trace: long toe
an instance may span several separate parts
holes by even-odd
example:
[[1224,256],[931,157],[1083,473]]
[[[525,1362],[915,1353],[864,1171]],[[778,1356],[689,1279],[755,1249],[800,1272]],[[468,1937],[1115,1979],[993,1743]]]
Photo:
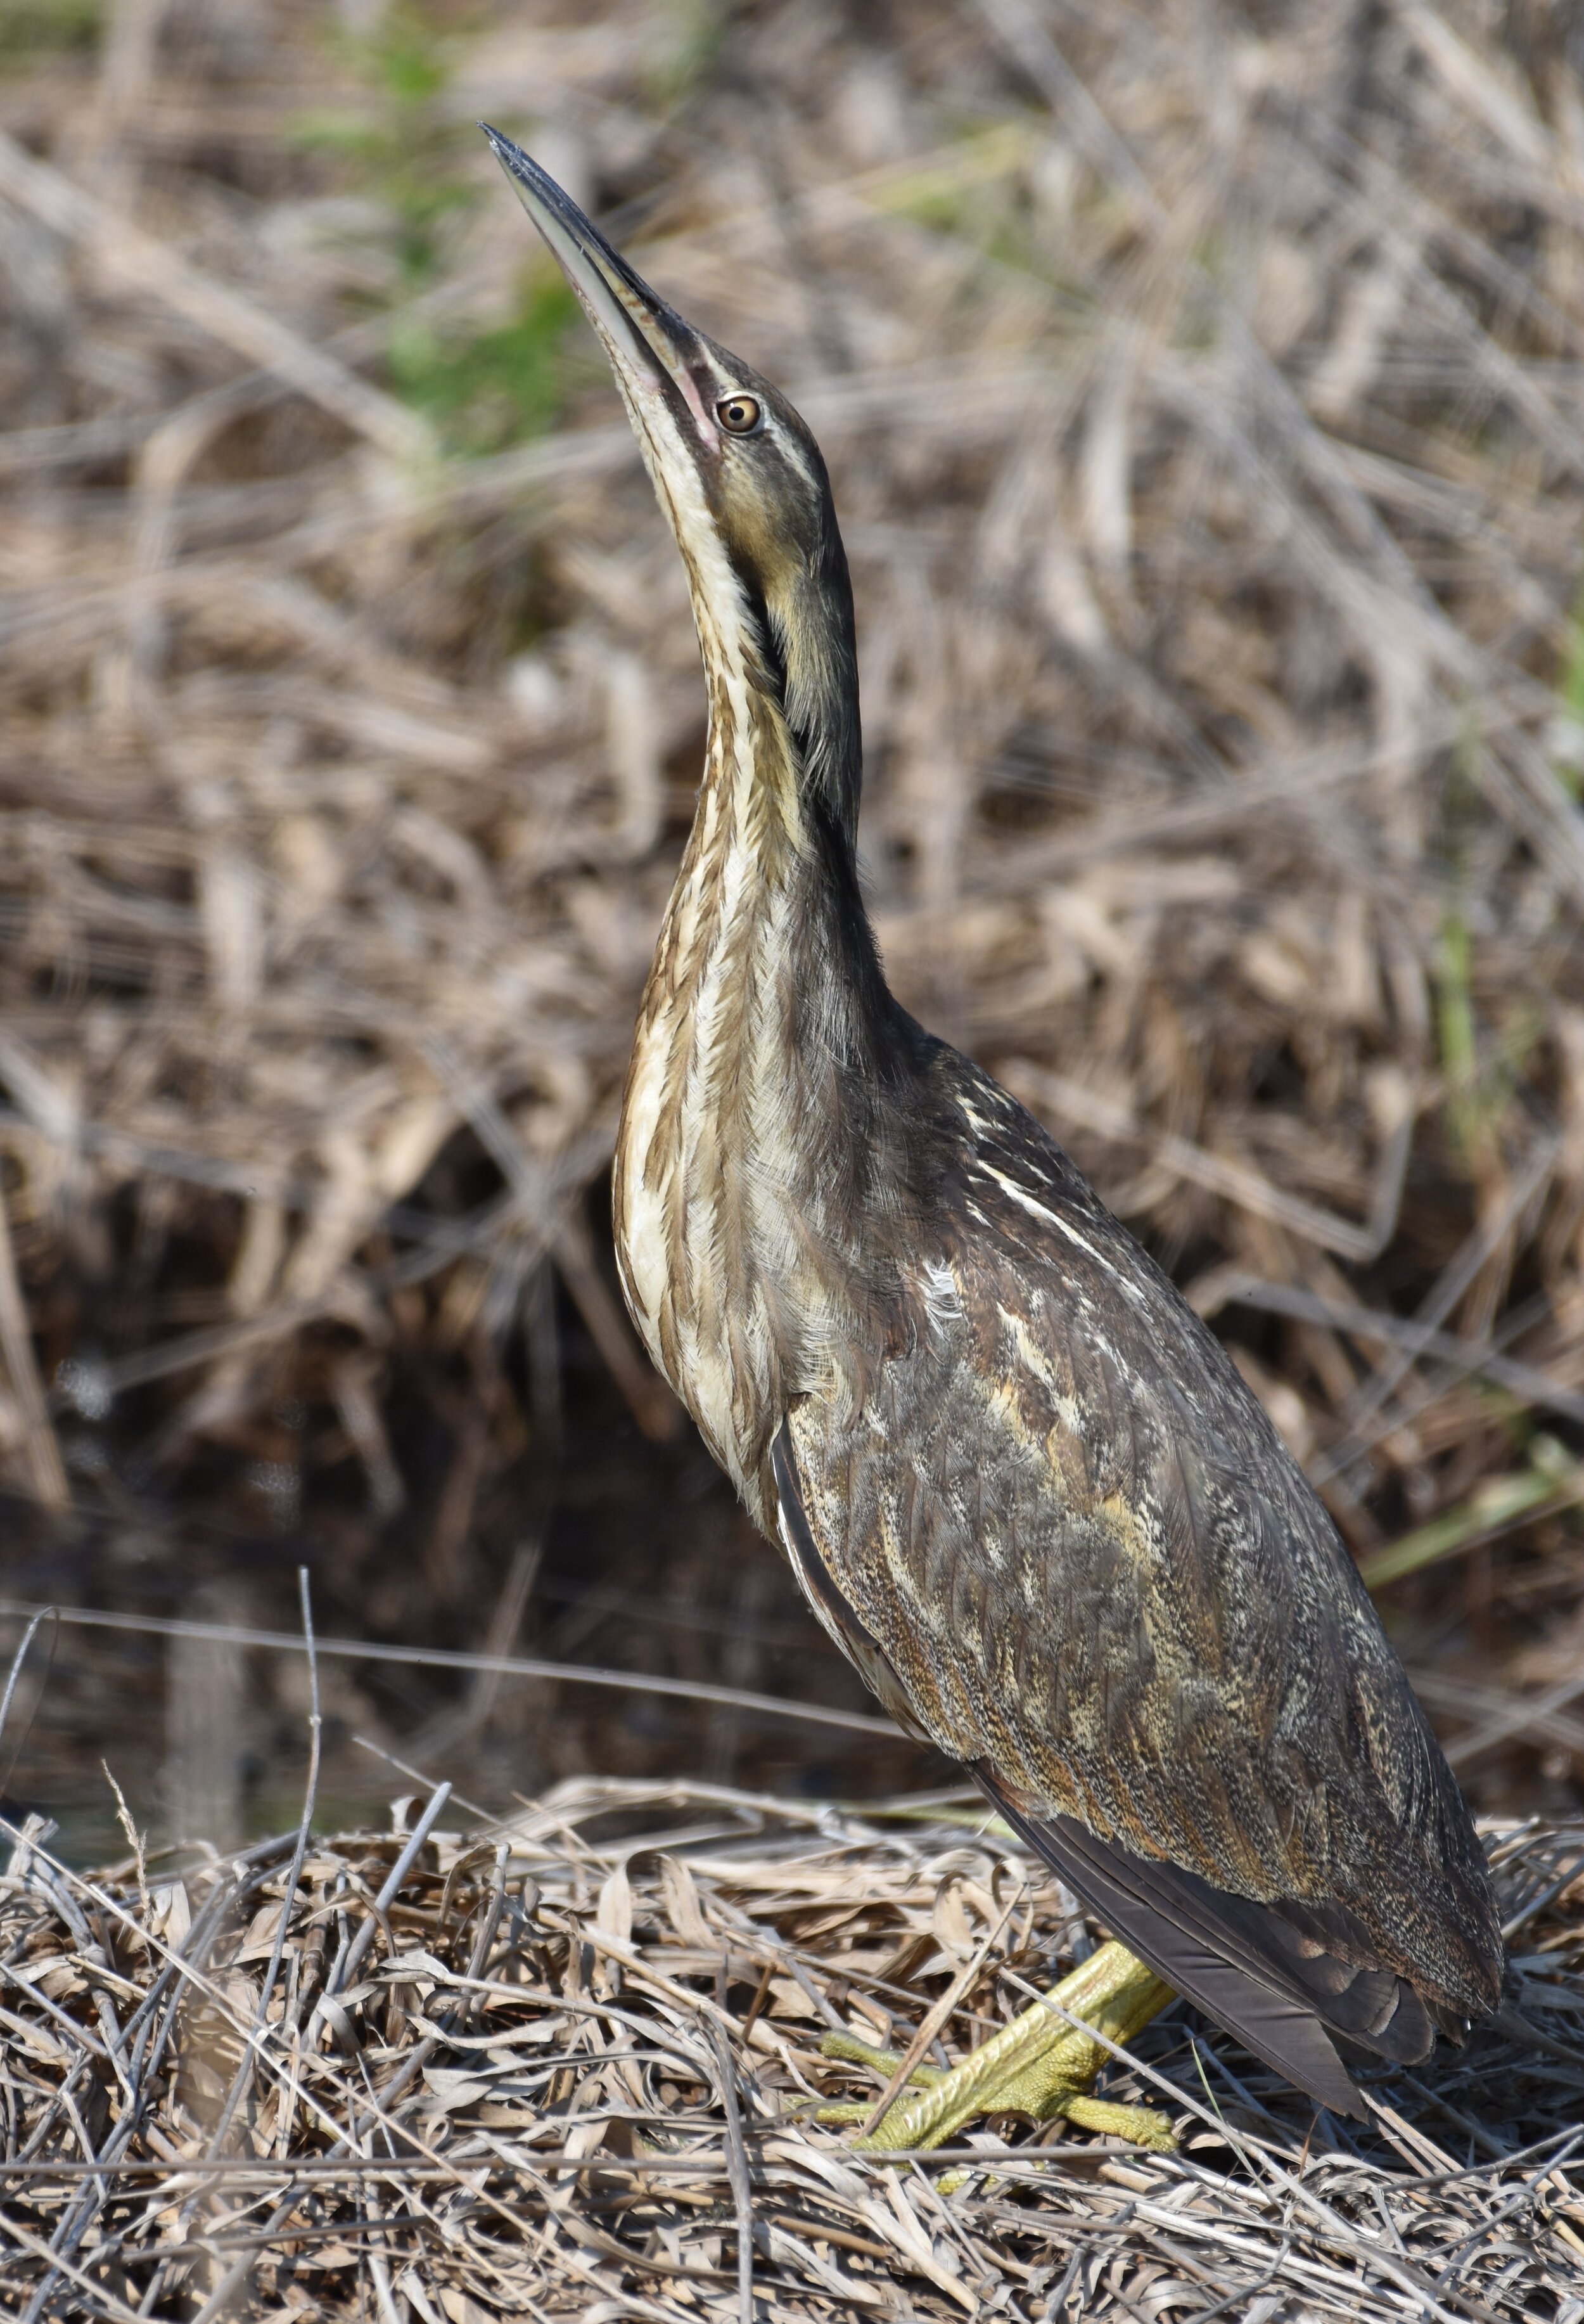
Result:
[[[1123,1946],[1110,1941],[951,2070],[918,2068],[879,2123],[856,2144],[864,2151],[926,2150],[945,2143],[969,2124],[987,2116],[1013,2112],[1043,2121],[1064,2116],[1082,2127],[1165,2150],[1176,2144],[1168,2121],[1152,2108],[1115,2105],[1091,2096],[1092,2081],[1112,2055],[1109,2043],[1126,2043],[1174,1998],[1171,1989]],[[889,2078],[900,2061],[896,2053],[874,2051],[843,2035],[831,2035],[824,2045],[826,2053],[862,2061]],[[866,2120],[872,2107],[845,2106],[820,2110],[823,2121]],[[1099,2041],[1082,2029],[1087,2024],[1107,2038]]]

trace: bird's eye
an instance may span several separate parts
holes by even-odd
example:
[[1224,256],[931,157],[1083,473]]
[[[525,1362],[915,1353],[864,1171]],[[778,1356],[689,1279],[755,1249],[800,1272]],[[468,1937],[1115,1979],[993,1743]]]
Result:
[[716,417],[726,432],[741,436],[751,434],[760,426],[762,416],[760,403],[751,396],[740,393],[725,397],[716,405]]

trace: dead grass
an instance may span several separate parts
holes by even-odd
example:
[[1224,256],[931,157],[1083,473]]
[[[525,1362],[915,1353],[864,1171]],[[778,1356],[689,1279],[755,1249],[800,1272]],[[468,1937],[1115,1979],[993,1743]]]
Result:
[[[1174,2009],[1107,2079],[1110,2093],[1165,2105],[1183,2144],[1169,2158],[1004,2120],[949,2153],[880,2165],[811,2120],[819,2101],[878,2095],[874,2078],[821,2054],[827,2030],[898,2045],[998,1929],[935,2052],[954,2059],[1086,1941],[1070,1899],[962,1794],[839,1812],[711,1786],[582,1782],[478,1832],[447,1829],[447,1788],[397,1804],[392,1831],[271,1840],[231,1862],[192,1850],[136,1856],[92,1877],[69,1871],[36,1822],[18,1838],[0,1892],[6,2064],[0,2278],[18,2316],[351,2317],[484,2324],[496,2316],[973,2319],[1516,2319],[1572,2324],[1584,2313],[1584,2221],[1575,2072],[1486,2035],[1416,2075],[1377,2078],[1372,2126],[1334,2125],[1221,2039],[1208,2043]],[[1584,1827],[1487,1829],[1515,1945],[1518,1998],[1542,2025],[1577,2037],[1584,1941]]]
[[[703,703],[681,574],[610,389],[470,124],[486,109],[580,189],[677,302],[789,386],[829,451],[860,600],[870,785],[863,832],[876,914],[898,990],[1035,1105],[1221,1328],[1373,1576],[1462,1775],[1487,1806],[1579,1807],[1584,1158],[1584,76],[1570,13],[1425,5],[1112,8],[962,0],[863,14],[798,0],[714,14],[635,0],[577,19],[535,4],[462,12],[116,0],[105,17],[32,0],[0,53],[0,1462],[41,1512],[17,1597],[127,1601],[228,1628],[275,1621],[299,1555],[339,1627],[509,1655],[526,1624],[549,1660],[588,1653],[746,1689],[861,1702],[672,1437],[674,1413],[638,1359],[603,1266],[601,1192],[631,1018],[700,760]],[[387,1738],[493,1722],[520,1783],[583,1766],[734,1766],[715,1711],[657,1734],[614,1729],[541,1692],[531,1713],[412,1691],[347,1707]],[[43,1698],[55,1770],[109,1702],[135,1746],[150,1673],[85,1649]],[[167,1770],[213,1757],[180,1724],[198,1683],[176,1673]],[[257,1681],[234,1655],[210,1692]]]
[[[1110,2087],[1168,2096],[1185,2141],[1172,2161],[1002,2128],[944,2165],[861,2163],[807,2109],[873,2086],[817,2053],[833,2024],[903,2044],[1009,1897],[1009,1932],[944,2032],[954,2055],[1075,1941],[1067,1899],[952,1800],[842,1812],[715,1786],[573,1782],[496,1825],[240,1844],[235,1738],[263,1714],[301,1738],[300,1702],[244,1652],[304,1554],[340,1628],[491,1655],[450,1696],[325,1678],[325,1718],[443,1766],[493,1734],[490,1797],[587,1765],[732,1768],[753,1691],[863,1705],[699,1475],[621,1318],[603,1261],[601,1189],[634,1004],[689,807],[704,711],[681,575],[611,392],[470,124],[487,111],[586,198],[677,304],[788,386],[828,449],[860,597],[872,901],[898,989],[1036,1107],[1222,1329],[1376,1582],[1464,1780],[1527,1820],[1490,1822],[1527,2009],[1578,2039],[1584,1421],[1584,68],[1570,12],[1435,5],[828,5],[428,7],[32,0],[0,26],[0,1465],[16,1496],[14,1591],[188,1617],[167,1640],[166,1820],[225,1843],[72,1872],[32,1823],[0,1887],[6,2292],[25,2315],[620,2317],[1584,2317],[1576,2077],[1491,2037],[1383,2084],[1370,2132],[1315,2129],[1289,2091],[1174,2015]],[[160,1681],[146,1634],[69,1632],[11,1706],[35,1799],[114,1736],[135,1763]],[[616,1723],[542,1680],[599,1637],[601,1659],[725,1689],[667,1730]],[[918,1763],[874,1733],[834,1774],[874,1788]]]

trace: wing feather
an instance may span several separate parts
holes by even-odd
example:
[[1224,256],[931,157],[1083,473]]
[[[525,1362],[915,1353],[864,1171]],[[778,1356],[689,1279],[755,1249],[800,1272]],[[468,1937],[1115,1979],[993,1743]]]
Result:
[[1130,1868],[1110,1861],[1121,1852],[1106,1849],[1071,1819],[1029,1819],[981,1774],[981,1782],[1001,1812],[1036,1853],[1054,1867],[1104,1923],[1164,1980],[1318,2103],[1343,2114],[1367,2118],[1358,2091],[1334,2049],[1318,2012],[1274,1983],[1258,1978],[1205,1941],[1187,1916],[1148,1903],[1128,1876]]
[[1432,2032],[1497,2006],[1503,1959],[1488,1876],[1465,1804],[1331,1520],[1221,1347],[1029,1116],[975,1069],[942,1050],[940,1104],[956,1107],[957,1175],[929,1204],[931,1248],[902,1252],[884,1347],[791,1405],[774,1462],[784,1536],[812,1599],[884,1701],[981,1777],[1072,1884],[1167,1979],[1328,2105],[1352,2089],[1322,2029],[1404,2061],[1423,2056]]

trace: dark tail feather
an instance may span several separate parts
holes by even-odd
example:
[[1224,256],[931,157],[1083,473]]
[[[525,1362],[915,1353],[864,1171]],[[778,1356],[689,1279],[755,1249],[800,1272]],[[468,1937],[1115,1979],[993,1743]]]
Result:
[[1200,1937],[1138,1893],[1123,1852],[1098,1841],[1070,1818],[1031,1818],[1009,1801],[993,1775],[976,1766],[974,1775],[1007,1821],[1128,1946],[1167,1983],[1317,2103],[1360,2120],[1369,2119],[1361,2097],[1314,2010],[1211,1950]]

